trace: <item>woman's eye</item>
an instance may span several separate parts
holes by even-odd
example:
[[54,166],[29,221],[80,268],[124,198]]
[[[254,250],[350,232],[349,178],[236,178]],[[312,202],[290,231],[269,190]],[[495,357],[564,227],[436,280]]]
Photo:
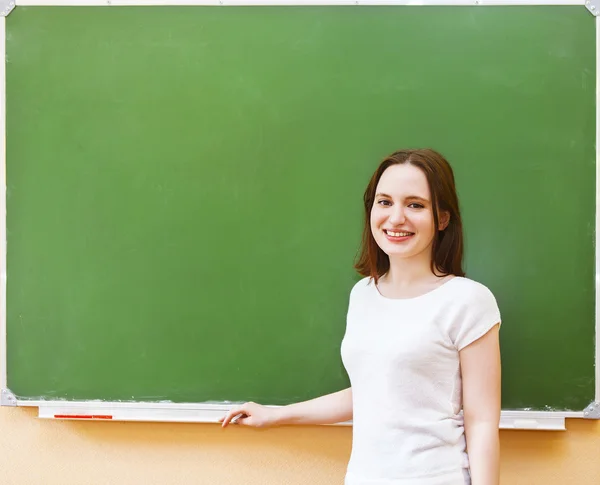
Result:
[[418,203],[411,203],[410,205],[409,203],[409,208],[417,209],[421,209],[425,207],[422,204]]
[[380,205],[384,206],[388,206],[391,205],[390,201],[383,199],[384,200],[379,200],[377,203]]

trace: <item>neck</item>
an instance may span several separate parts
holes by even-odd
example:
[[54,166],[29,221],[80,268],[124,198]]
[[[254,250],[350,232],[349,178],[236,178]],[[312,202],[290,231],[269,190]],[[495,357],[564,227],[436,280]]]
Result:
[[386,277],[387,282],[397,287],[407,287],[431,278],[436,275],[431,271],[431,257],[428,251],[423,251],[422,253],[411,258],[390,258],[390,267]]

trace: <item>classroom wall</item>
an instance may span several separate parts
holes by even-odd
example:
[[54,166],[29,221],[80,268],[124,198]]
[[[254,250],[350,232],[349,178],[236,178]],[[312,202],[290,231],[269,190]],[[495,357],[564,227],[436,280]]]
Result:
[[[218,425],[202,424],[128,423],[50,421],[38,419],[34,408],[1,408],[0,413],[0,485],[42,485],[176,484],[263,485],[341,485],[350,449],[351,429],[346,427],[295,427],[261,430],[234,427],[223,431]],[[502,431],[502,485],[600,485],[600,421],[568,420],[568,432]]]

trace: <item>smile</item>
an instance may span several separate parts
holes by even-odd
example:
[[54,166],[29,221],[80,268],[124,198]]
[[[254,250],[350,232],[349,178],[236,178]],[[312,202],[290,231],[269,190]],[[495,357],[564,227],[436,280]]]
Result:
[[384,229],[384,232],[388,235],[394,237],[405,237],[414,235],[414,233],[410,232],[396,232]]

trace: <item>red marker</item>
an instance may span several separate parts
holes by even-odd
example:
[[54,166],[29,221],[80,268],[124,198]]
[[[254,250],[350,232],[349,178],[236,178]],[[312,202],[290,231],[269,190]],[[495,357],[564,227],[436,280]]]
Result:
[[111,420],[114,418],[110,415],[54,415],[54,418],[59,419],[96,419],[107,420]]

